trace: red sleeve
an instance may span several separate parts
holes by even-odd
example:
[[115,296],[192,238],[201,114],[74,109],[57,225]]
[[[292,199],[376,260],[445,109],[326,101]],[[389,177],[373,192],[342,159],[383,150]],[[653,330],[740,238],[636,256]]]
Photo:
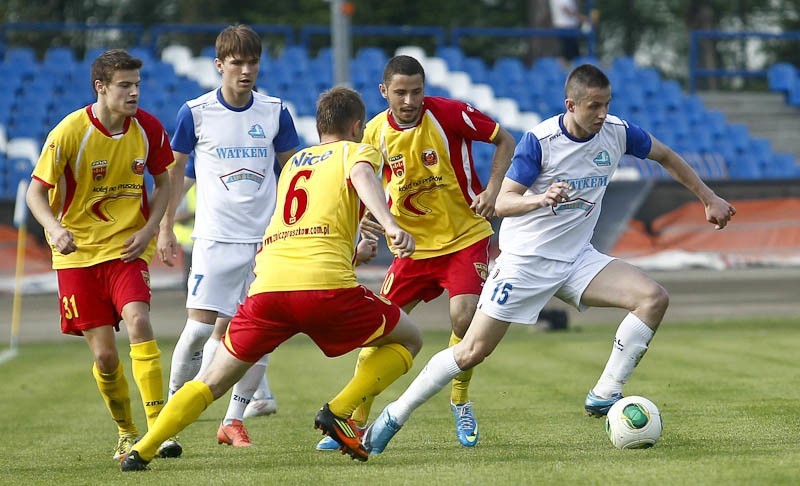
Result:
[[426,108],[432,112],[436,118],[441,120],[448,128],[461,135],[464,139],[491,143],[499,128],[498,123],[469,104],[461,101],[439,97],[425,97]]
[[142,127],[147,137],[149,148],[146,164],[149,172],[154,175],[164,172],[174,161],[172,150],[169,142],[169,138],[163,126],[157,118],[144,110],[139,109],[135,116]]

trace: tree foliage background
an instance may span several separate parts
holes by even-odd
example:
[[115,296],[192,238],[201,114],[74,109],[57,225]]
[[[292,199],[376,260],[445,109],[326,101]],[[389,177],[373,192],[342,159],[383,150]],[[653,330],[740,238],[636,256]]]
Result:
[[[760,31],[775,32],[800,29],[800,0],[589,0],[590,6],[597,10],[600,20],[596,26],[598,55],[605,61],[624,54],[634,56],[640,63],[655,66],[667,75],[680,78],[686,75],[688,67],[689,32],[693,30]],[[160,23],[210,24],[243,22],[253,24],[278,24],[299,27],[306,25],[328,25],[330,21],[330,4],[324,0],[271,0],[267,2],[253,2],[249,0],[5,0],[0,3],[0,19],[4,22],[43,22],[135,23],[147,27]],[[464,27],[550,27],[549,0],[351,0],[356,9],[351,23],[358,25]],[[721,41],[702,45],[700,62],[705,66],[751,67],[777,60],[800,62],[798,43],[738,41]],[[552,41],[531,41],[526,39],[475,38],[466,40],[461,44],[467,53],[491,60],[503,55],[514,55],[529,59],[540,54],[554,54],[556,46]],[[42,45],[63,44],[78,47],[92,42],[90,33],[51,33],[42,39],[35,39],[31,33],[15,32],[4,35],[9,46],[18,41],[38,42]],[[354,37],[354,46],[375,45],[389,49],[408,43],[423,45],[430,53],[435,46],[429,37],[405,39],[399,32],[397,37]],[[199,46],[214,43],[211,37],[190,40]],[[317,48],[328,43],[327,38],[315,39]]]

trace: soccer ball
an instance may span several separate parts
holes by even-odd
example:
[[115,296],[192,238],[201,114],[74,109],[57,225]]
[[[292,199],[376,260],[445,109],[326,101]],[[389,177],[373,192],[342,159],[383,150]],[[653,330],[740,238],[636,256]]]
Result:
[[660,412],[653,402],[641,396],[629,396],[617,401],[610,409],[606,417],[605,430],[613,445],[620,449],[637,449],[653,447],[662,435],[662,424]]

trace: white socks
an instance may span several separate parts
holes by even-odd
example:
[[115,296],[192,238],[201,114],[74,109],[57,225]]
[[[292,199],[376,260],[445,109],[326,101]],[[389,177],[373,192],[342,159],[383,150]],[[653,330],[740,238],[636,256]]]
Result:
[[206,370],[212,361],[221,342],[221,340],[212,336],[208,338],[208,339],[203,347],[202,362],[201,366],[195,378],[196,379]]
[[185,383],[193,379],[197,374],[201,366],[204,345],[213,332],[214,325],[188,319],[173,352],[170,371],[169,388],[169,398]]
[[629,313],[623,320],[618,327],[610,356],[603,372],[593,390],[596,395],[603,398],[608,398],[615,393],[621,393],[623,385],[628,381],[633,371],[648,348],[649,343],[654,335],[654,331],[633,314]]
[[387,410],[392,418],[400,425],[404,424],[408,419],[413,411],[446,386],[454,378],[463,371],[457,365],[452,348],[447,348],[432,356],[424,368],[398,399],[387,406]]
[[[274,398],[272,393],[265,373],[262,377],[257,389],[252,398],[256,400],[261,400],[265,399]],[[266,360],[264,362],[265,366],[268,366],[269,362],[269,355],[265,355],[262,359]]]
[[249,369],[241,379],[233,386],[232,393],[228,408],[223,423],[225,425],[230,425],[234,419],[243,421],[245,409],[252,399],[255,392],[265,375],[266,367],[269,355],[265,355]]

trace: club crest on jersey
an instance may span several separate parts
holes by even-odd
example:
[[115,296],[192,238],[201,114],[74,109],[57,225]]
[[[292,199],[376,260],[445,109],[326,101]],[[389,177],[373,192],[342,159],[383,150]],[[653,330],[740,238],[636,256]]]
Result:
[[103,180],[106,176],[107,172],[108,160],[98,160],[91,163],[92,177],[95,182],[99,182]]
[[488,275],[488,267],[486,264],[479,262],[474,262],[473,264],[476,271],[480,278],[484,281],[487,279]]
[[265,133],[261,125],[259,124],[254,124],[247,133],[253,138],[266,138]]
[[422,160],[425,166],[432,166],[438,163],[438,155],[435,150],[431,149],[427,149],[422,151]]
[[594,159],[594,163],[598,166],[611,166],[611,161],[609,153],[607,151],[603,150],[596,155]]
[[397,177],[402,177],[405,171],[404,162],[404,158],[402,154],[389,157],[389,161],[390,167],[393,173]]
[[131,168],[134,174],[139,175],[143,175],[144,173],[145,164],[144,159],[134,159],[131,164]]

